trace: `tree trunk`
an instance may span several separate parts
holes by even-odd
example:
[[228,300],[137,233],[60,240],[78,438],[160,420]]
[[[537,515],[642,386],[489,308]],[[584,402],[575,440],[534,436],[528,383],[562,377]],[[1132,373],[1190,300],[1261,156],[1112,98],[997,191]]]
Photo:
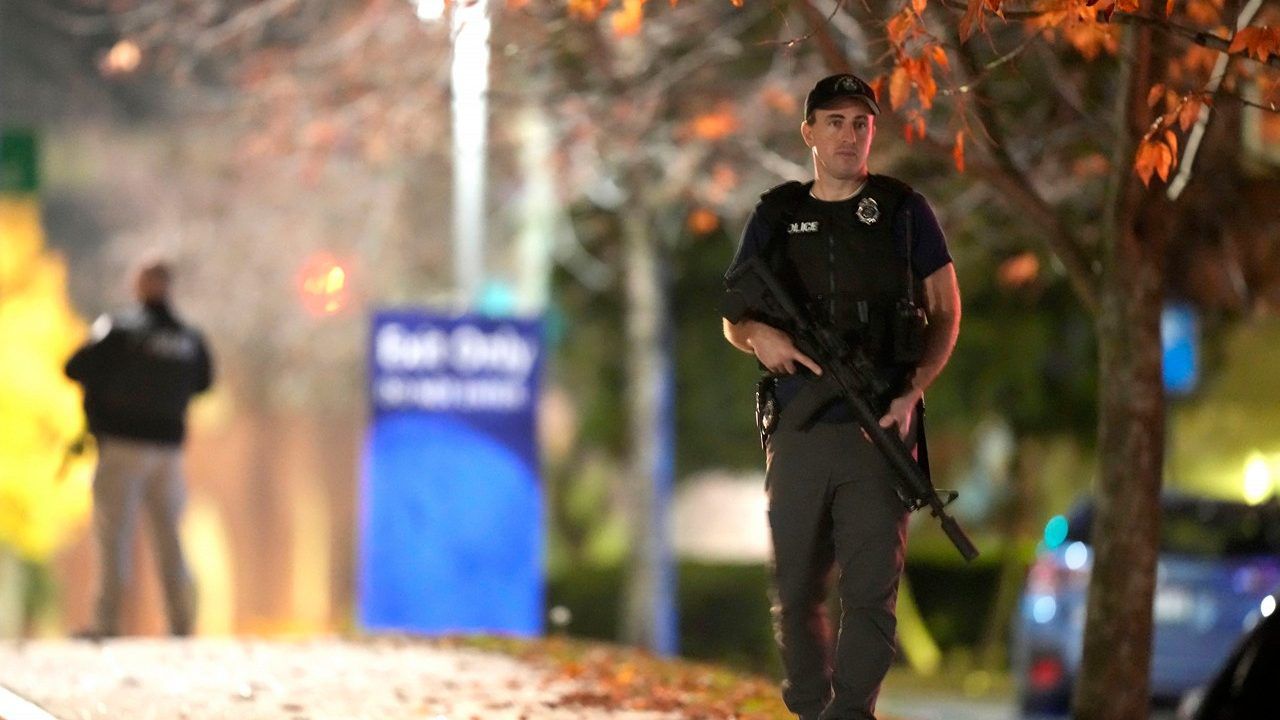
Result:
[[1160,517],[1159,499],[1164,449],[1164,411],[1159,323],[1163,297],[1163,270],[1159,261],[1160,235],[1166,223],[1156,202],[1149,200],[1139,219],[1154,221],[1157,228],[1141,222],[1125,233],[1117,266],[1104,281],[1098,326],[1100,349],[1101,413],[1099,433],[1100,467],[1092,541],[1095,554],[1089,591],[1082,674],[1075,697],[1076,718],[1147,718],[1149,673],[1152,639],[1152,613]]
[[1002,552],[995,596],[988,614],[979,654],[980,665],[996,671],[1008,665],[1009,629],[1021,597],[1028,567],[1020,549],[1028,545],[1033,529],[1031,510],[1038,506],[1035,489],[1041,474],[1039,469],[1043,456],[1042,443],[1025,436],[1014,436],[1013,455],[1006,480],[1009,492],[997,522],[1002,536]]
[[667,655],[675,652],[673,585],[666,513],[672,470],[671,364],[669,315],[658,249],[643,202],[635,202],[636,207],[625,208],[622,218],[626,260],[627,394],[630,424],[630,459],[625,491],[631,554],[623,603],[623,640]]
[[1074,717],[1087,720],[1148,718],[1149,711],[1149,676],[1153,636],[1152,616],[1160,520],[1159,500],[1164,452],[1164,409],[1160,320],[1164,296],[1164,257],[1173,213],[1157,180],[1146,190],[1135,177],[1130,165],[1135,146],[1150,122],[1144,96],[1165,63],[1150,28],[1130,29],[1121,52],[1122,62],[1132,62],[1125,70],[1121,140],[1112,161],[1116,165],[1103,264],[1101,300],[1097,321],[1100,371],[1099,474],[1092,538],[1094,556],[1088,600],[1082,669],[1073,700]]

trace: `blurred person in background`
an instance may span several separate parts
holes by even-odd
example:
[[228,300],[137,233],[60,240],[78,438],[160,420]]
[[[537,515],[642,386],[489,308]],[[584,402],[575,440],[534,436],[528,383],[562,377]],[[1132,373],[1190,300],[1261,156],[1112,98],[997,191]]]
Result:
[[65,368],[66,375],[82,385],[88,429],[96,439],[99,459],[93,483],[95,529],[101,559],[100,590],[96,611],[96,625],[83,634],[94,638],[119,635],[122,592],[132,578],[132,541],[139,508],[146,511],[159,564],[171,634],[183,636],[193,633],[194,596],[178,530],[186,496],[182,454],[187,406],[191,397],[208,389],[212,381],[211,357],[202,335],[176,316],[170,302],[173,269],[164,259],[154,258],[140,262],[132,281],[137,304],[120,313],[103,315],[93,324],[89,340],[72,355]]
[[[845,402],[818,408],[816,421],[787,417],[788,405],[816,391],[822,368],[797,348],[780,321],[753,313],[729,292],[722,308],[725,338],[738,349],[754,354],[767,374],[757,389],[757,419],[766,455],[766,487],[773,556],[771,581],[774,623],[785,672],[783,699],[802,720],[872,720],[880,685],[895,655],[897,589],[904,565],[908,512],[895,491],[895,477],[886,459],[859,428]],[[868,159],[879,109],[873,89],[854,75],[842,74],[821,79],[806,97],[801,134],[813,157],[814,181],[785,183],[764,194],[747,224],[728,276],[750,258],[761,257],[786,290],[810,314],[865,352],[892,391],[875,401],[881,427],[894,427],[927,474],[927,454],[923,441],[923,395],[949,359],[959,331],[960,301],[957,279],[942,231],[925,197],[901,181],[868,172]],[[841,609],[838,634],[833,644],[825,607],[832,567],[837,567]]]

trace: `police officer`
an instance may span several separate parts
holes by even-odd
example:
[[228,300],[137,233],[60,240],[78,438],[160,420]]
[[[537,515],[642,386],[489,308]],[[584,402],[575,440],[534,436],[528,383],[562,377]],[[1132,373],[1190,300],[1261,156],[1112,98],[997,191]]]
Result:
[[138,509],[146,509],[160,568],[171,633],[184,636],[193,632],[193,607],[188,570],[179,538],[179,523],[185,498],[181,451],[187,405],[192,396],[209,388],[212,380],[211,358],[201,334],[177,318],[169,302],[172,269],[163,260],[144,260],[133,279],[138,305],[120,314],[102,316],[94,323],[90,339],[67,362],[65,374],[82,385],[88,426],[97,441],[99,459],[93,483],[94,513],[102,570],[95,628],[85,634],[93,638],[118,635],[121,595],[132,578],[131,547]]
[[[854,422],[843,403],[827,406],[812,423],[788,423],[788,406],[798,407],[824,370],[797,348],[780,322],[725,303],[724,335],[736,347],[755,356],[768,373],[760,388],[766,451],[766,487],[773,553],[771,598],[774,626],[785,670],[783,701],[803,720],[872,719],[879,688],[895,654],[896,593],[904,562],[907,513],[893,488],[891,468]],[[959,331],[960,301],[956,277],[941,229],[925,198],[900,181],[867,172],[879,107],[872,87],[854,75],[840,74],[821,79],[806,97],[801,134],[813,157],[814,181],[786,183],[764,194],[748,222],[730,271],[750,257],[762,257],[787,289],[818,321],[828,323],[871,357],[893,392],[879,400],[880,426],[897,430],[927,470],[922,431],[923,393],[946,365]],[[825,605],[834,566],[841,605],[839,632],[833,645]]]

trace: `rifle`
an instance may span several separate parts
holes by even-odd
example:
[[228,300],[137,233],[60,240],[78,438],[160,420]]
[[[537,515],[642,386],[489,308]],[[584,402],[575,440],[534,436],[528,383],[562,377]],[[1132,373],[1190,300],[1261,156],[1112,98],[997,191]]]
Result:
[[[801,310],[783,288],[762,259],[754,257],[732,270],[726,278],[726,286],[741,304],[740,309],[750,309],[772,318],[780,318],[791,331],[793,341],[799,350],[815,360],[835,385],[830,389],[833,395],[846,401],[859,425],[885,457],[895,473],[897,494],[910,512],[927,506],[934,517],[939,519],[944,532],[966,561],[975,560],[979,552],[955,519],[946,513],[945,506],[956,497],[954,492],[947,492],[945,500],[918,465],[896,431],[892,432],[879,425],[879,417],[873,408],[874,399],[885,395],[890,389],[876,371],[874,365],[861,349],[853,348],[830,327],[813,321]],[[826,402],[813,404],[814,409],[821,409]]]

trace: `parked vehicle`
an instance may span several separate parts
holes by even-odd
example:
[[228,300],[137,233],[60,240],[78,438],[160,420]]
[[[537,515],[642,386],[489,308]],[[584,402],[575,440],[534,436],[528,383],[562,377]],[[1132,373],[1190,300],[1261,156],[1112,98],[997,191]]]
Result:
[[[1155,703],[1174,705],[1187,691],[1207,684],[1243,635],[1275,608],[1277,598],[1270,593],[1280,584],[1280,503],[1258,505],[1169,494],[1162,498],[1163,515],[1153,615],[1155,626],[1150,688]],[[1066,712],[1081,662],[1087,590],[1094,555],[1089,543],[1093,514],[1092,501],[1084,500],[1067,515],[1050,520],[1043,545],[1028,575],[1015,630],[1012,656],[1023,711],[1034,714]]]
[[1273,599],[1264,606],[1264,616],[1254,629],[1242,638],[1226,662],[1217,670],[1208,686],[1188,694],[1179,710],[1178,717],[1182,720],[1273,720],[1280,717],[1280,689],[1275,686],[1280,677],[1280,613],[1275,613],[1275,600],[1280,594],[1279,586],[1269,595]]

